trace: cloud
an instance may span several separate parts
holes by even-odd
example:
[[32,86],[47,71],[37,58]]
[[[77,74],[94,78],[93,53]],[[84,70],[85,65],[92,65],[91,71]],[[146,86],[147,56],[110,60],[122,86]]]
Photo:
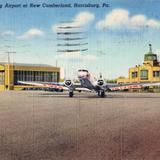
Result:
[[77,61],[75,60],[84,61],[94,61],[98,59],[98,57],[93,55],[83,55],[79,52],[74,52],[70,53],[64,52],[66,53],[60,54],[55,56],[56,59],[70,60]]
[[73,27],[81,27],[87,25],[95,19],[95,18],[94,14],[93,14],[89,12],[81,12],[75,16],[72,22],[67,23],[57,24],[52,26],[52,30],[55,32],[57,32],[58,27],[72,26]]
[[82,26],[87,25],[89,23],[94,20],[95,17],[94,14],[93,14],[89,12],[82,12],[78,14],[75,18],[73,23],[75,24],[73,25]]
[[18,39],[25,40],[32,39],[33,38],[40,37],[44,36],[44,32],[43,31],[36,28],[31,28],[33,29],[30,29],[22,35],[18,37]]
[[16,34],[12,31],[8,30],[9,31],[0,32],[0,36],[14,36]]
[[139,15],[130,16],[130,14],[128,10],[122,9],[115,9],[106,15],[104,19],[98,22],[97,21],[96,27],[99,29],[110,29],[115,30],[119,29],[119,30],[123,29],[134,30],[140,29],[145,27],[150,28],[160,28],[160,21],[159,21],[152,19],[148,19],[145,15],[137,14]]

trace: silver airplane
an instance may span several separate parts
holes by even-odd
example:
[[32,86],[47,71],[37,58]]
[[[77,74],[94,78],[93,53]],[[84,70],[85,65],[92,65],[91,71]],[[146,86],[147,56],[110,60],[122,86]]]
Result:
[[89,73],[88,70],[83,69],[79,69],[81,70],[78,70],[78,78],[80,82],[81,83],[74,83],[70,80],[66,80],[62,83],[46,82],[32,82],[18,81],[18,83],[22,84],[26,84],[36,86],[39,88],[44,88],[42,87],[53,89],[57,89],[68,90],[69,92],[69,97],[73,97],[74,93],[74,91],[78,91],[80,92],[82,91],[95,92],[97,93],[99,97],[105,97],[105,93],[110,90],[111,91],[129,89],[138,89],[150,86],[159,86],[160,84],[160,82],[150,83],[135,83],[119,84],[105,83],[105,82],[102,77],[102,75],[100,75],[99,79],[98,79]]

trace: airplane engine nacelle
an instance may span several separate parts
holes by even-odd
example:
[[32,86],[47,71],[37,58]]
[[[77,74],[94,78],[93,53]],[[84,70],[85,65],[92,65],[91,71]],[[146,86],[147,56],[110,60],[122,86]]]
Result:
[[68,87],[72,86],[72,81],[70,80],[66,80],[65,83],[66,86]]
[[104,81],[102,80],[98,80],[97,83],[100,87],[101,86],[104,84]]

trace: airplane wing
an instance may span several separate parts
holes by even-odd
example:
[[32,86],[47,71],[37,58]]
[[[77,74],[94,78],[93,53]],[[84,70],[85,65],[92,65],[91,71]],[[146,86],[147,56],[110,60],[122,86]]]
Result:
[[160,86],[160,82],[151,82],[153,83],[149,82],[151,83],[133,83],[119,84],[107,84],[106,87],[107,88],[111,90],[112,91],[120,90],[129,89],[139,89],[152,86]]
[[82,87],[80,83],[73,83],[72,86],[70,86],[66,86],[64,82],[60,83],[54,82],[35,82],[27,81],[29,82],[25,81],[18,81],[19,84],[29,85],[33,86],[37,86],[37,88],[45,88],[58,89],[69,90],[70,88],[71,87],[72,87],[73,90],[76,91],[87,91],[91,92],[92,91],[86,88]]
[[50,82],[52,83],[44,82],[39,82],[25,81],[18,81],[19,84],[29,85],[33,86],[37,86],[39,88],[45,88],[60,89],[67,90],[67,87],[64,87],[66,86],[62,83],[54,83]]

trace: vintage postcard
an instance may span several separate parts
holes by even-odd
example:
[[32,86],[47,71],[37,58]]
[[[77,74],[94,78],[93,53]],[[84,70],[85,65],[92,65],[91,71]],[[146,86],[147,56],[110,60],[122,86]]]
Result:
[[1,0],[0,3],[0,160],[160,160],[160,155],[160,51],[160,0]]

